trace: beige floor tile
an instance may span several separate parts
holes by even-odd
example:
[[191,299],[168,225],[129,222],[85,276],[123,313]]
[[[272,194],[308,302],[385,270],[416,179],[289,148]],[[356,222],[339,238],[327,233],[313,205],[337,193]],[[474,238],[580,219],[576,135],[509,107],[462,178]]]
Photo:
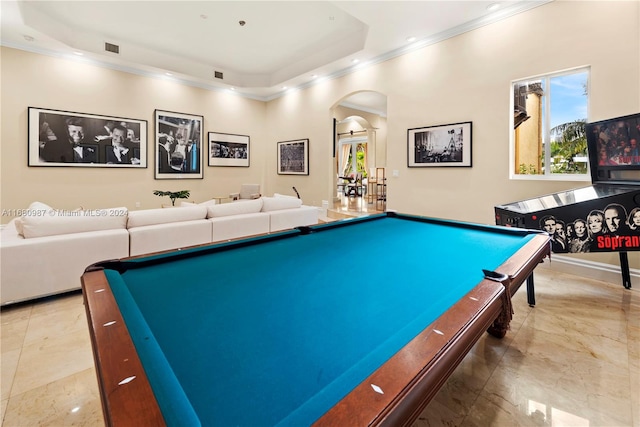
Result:
[[70,292],[70,293],[59,295],[59,296],[41,300],[33,306],[32,315],[38,315],[50,313],[54,313],[71,308],[69,307],[83,306],[83,298],[81,292]]
[[634,404],[635,409],[634,413],[635,415],[634,419],[640,427],[640,327],[629,326],[628,343],[628,352],[630,372],[630,377],[632,397],[632,401]]
[[[422,413],[414,423],[412,427],[433,427],[456,426],[460,425],[464,419],[466,411],[462,413],[453,411],[447,406],[440,403],[440,400],[434,398],[434,399]],[[449,392],[441,390],[438,394],[443,394]]]
[[[528,356],[519,367],[513,367],[501,363],[481,393],[481,397],[513,416],[518,412],[520,416],[529,416],[527,411],[532,402],[537,402],[564,412],[577,415],[588,420],[594,425],[631,425],[631,404],[629,394],[628,376],[622,372],[615,376],[594,374],[595,378],[585,379],[584,375],[544,360],[533,364]],[[605,420],[609,424],[602,424]]]
[[0,363],[0,374],[1,372],[0,381],[1,399],[4,400],[9,397],[16,371],[21,351],[19,347],[18,349],[2,352]]
[[432,400],[436,402],[441,406],[456,414],[460,415],[466,414],[468,407],[468,402],[473,402],[482,390],[490,376],[497,363],[489,362],[483,358],[473,353],[469,353],[458,366],[438,393]]
[[3,353],[12,350],[19,349],[23,346],[29,322],[29,318],[21,318],[14,321],[0,324],[0,351]]
[[89,335],[87,329],[62,336],[52,340],[42,340],[23,347],[10,396],[14,396],[63,378],[89,368],[93,367],[93,358],[90,345]]
[[0,311],[0,320],[1,324],[5,324],[22,320],[28,320],[30,316],[32,309],[32,305],[19,305],[15,306],[9,306],[3,307]]
[[[493,400],[488,400],[483,393],[471,407],[469,411],[469,415],[458,425],[462,427],[482,427],[493,426],[506,427],[525,426],[546,427],[552,425],[545,418],[544,412],[538,411],[528,412],[526,406],[522,407],[518,405],[514,405],[509,402],[503,402],[497,403]],[[572,427],[579,427],[575,425]]]
[[478,341],[470,351],[470,354],[472,354],[483,359],[488,366],[495,367],[503,357],[513,339],[511,331],[507,331],[507,336],[501,339],[495,337],[488,334],[486,334],[478,340]]
[[88,326],[84,306],[80,304],[70,304],[67,302],[62,304],[58,310],[47,309],[33,310],[29,323],[24,342],[25,347],[40,342],[49,341],[65,335],[88,331]]
[[2,423],[4,419],[4,415],[5,415],[8,402],[8,399],[3,399],[0,403],[0,423]]
[[24,393],[12,396],[9,400],[6,410],[3,427],[38,426],[88,426],[95,427],[104,426],[104,422],[100,400],[97,390],[97,382],[94,369],[90,368],[48,384],[33,389]]
[[[546,316],[539,312],[535,314],[531,314],[527,322],[527,327],[523,327],[514,340],[511,348],[517,348],[528,356],[533,355],[541,356],[552,354],[560,355],[564,364],[574,364],[584,361],[589,368],[594,364],[604,367],[609,364],[624,369],[628,367],[627,347],[626,336],[623,342],[607,336],[606,331],[592,329],[587,332],[577,325],[573,330],[557,316]],[[552,348],[556,353],[551,353]]]

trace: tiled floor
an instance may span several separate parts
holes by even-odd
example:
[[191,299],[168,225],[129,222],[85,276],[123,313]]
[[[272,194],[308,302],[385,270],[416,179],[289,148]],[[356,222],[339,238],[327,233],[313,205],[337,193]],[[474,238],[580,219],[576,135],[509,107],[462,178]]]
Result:
[[340,212],[352,216],[359,216],[384,212],[385,204],[381,203],[375,203],[372,199],[370,204],[368,196],[354,197],[345,196],[338,192],[338,200],[333,203],[333,212]]
[[[514,298],[515,318],[505,339],[498,340],[485,333],[413,426],[640,426],[640,289],[625,290],[622,286],[551,272],[544,264],[536,272],[537,306],[531,309],[526,302],[526,293],[522,288]],[[3,309],[1,313],[1,390],[3,426],[102,426],[103,422],[82,298],[77,294],[29,305]]]

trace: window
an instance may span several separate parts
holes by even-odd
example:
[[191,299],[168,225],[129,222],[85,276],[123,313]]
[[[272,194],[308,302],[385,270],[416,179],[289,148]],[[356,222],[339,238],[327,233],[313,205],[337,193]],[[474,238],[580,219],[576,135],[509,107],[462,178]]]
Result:
[[579,180],[590,179],[585,128],[588,106],[589,68],[581,68],[513,82],[513,109],[512,158],[511,176],[521,178],[557,178],[569,180]]
[[[339,170],[342,176],[354,175],[359,172],[363,174],[363,177],[367,178],[367,137],[362,138],[349,138],[340,141],[341,151]],[[354,154],[355,153],[356,162],[354,166],[353,162]]]

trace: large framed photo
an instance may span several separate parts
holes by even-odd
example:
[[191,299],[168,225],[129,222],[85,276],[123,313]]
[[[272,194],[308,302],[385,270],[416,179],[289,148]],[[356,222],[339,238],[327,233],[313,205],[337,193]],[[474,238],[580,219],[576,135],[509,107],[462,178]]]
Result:
[[301,139],[295,140],[278,142],[277,162],[278,174],[289,175],[309,175],[309,139]]
[[408,167],[472,167],[472,121],[443,125],[408,129]]
[[28,107],[28,166],[108,167],[113,168],[147,168],[147,140],[148,134],[147,121],[119,117]]
[[203,157],[202,153],[203,143],[203,116],[157,110],[155,110],[156,152],[155,179],[203,179]]
[[250,163],[250,137],[245,135],[239,135],[214,132],[208,132],[209,166],[226,166],[249,167]]

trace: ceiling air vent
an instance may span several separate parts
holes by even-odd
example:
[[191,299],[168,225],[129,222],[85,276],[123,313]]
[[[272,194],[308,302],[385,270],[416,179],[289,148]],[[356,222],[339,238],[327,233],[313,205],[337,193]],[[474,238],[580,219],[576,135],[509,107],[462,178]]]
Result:
[[117,45],[106,42],[105,43],[105,51],[111,52],[117,54],[119,54],[119,46]]
[[214,71],[214,77],[219,79],[223,79],[223,72],[218,71]]

